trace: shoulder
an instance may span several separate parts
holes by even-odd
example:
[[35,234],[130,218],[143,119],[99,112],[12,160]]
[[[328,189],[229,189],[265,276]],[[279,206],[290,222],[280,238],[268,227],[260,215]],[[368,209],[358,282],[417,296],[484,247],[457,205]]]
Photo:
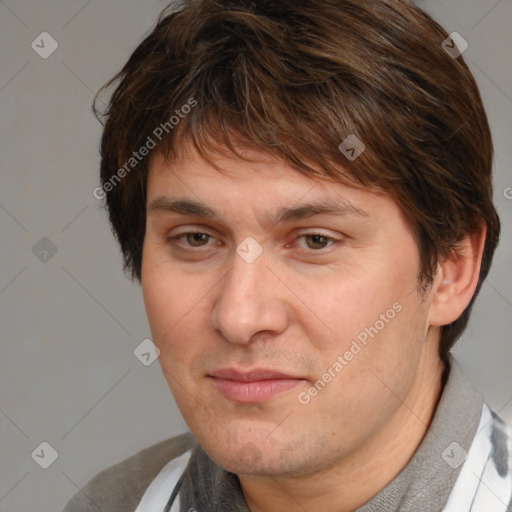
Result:
[[62,512],[96,512],[100,510],[104,512],[125,512],[134,511],[147,488],[163,467],[169,462],[197,444],[191,433],[185,433],[151,446],[120,462],[102,471],[95,476],[71,498]]

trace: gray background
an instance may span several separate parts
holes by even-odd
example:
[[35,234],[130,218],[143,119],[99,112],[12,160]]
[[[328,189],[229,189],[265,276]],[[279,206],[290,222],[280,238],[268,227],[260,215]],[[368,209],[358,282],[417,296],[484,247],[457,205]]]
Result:
[[[101,130],[90,109],[93,93],[120,67],[153,24],[166,1],[89,0],[7,0],[0,3],[0,94],[1,98],[0,169],[0,320],[1,332],[0,379],[0,510],[4,512],[56,512],[95,472],[151,444],[187,430],[156,363],[146,367],[134,357],[133,351],[143,339],[151,337],[145,314],[140,288],[123,275],[119,251],[100,205],[91,192],[98,184],[98,147]],[[457,358],[501,416],[512,422],[512,384],[510,331],[512,327],[512,236],[512,200],[505,198],[507,189],[512,197],[512,145],[509,138],[512,131],[512,0],[430,0],[419,3],[450,31],[458,31],[470,44],[465,56],[481,88],[495,139],[495,198],[503,223],[503,234],[492,271],[476,305],[470,327],[456,349]],[[60,46],[48,59],[42,59],[30,46],[42,31],[48,31]],[[58,459],[47,469],[42,469],[30,455],[45,440],[58,451]],[[45,254],[40,250],[51,247],[42,238],[48,237],[58,252]]]

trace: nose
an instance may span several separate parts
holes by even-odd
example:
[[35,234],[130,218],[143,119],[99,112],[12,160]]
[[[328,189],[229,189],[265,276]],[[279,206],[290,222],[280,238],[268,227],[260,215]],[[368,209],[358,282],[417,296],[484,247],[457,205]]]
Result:
[[211,312],[210,323],[212,328],[221,333],[223,337],[231,343],[246,344],[258,337],[263,333],[272,337],[284,332],[288,324],[288,315],[284,300],[284,293],[283,286],[273,272],[268,268],[264,252],[254,261],[249,263],[234,252],[232,267],[216,289],[218,294]]

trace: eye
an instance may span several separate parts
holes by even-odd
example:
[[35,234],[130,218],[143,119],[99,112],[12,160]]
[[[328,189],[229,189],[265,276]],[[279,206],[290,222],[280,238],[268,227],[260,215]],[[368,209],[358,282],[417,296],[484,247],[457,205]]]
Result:
[[298,237],[297,240],[304,239],[306,242],[306,249],[323,249],[333,244],[336,240],[321,233],[311,233],[309,234],[304,234]]
[[[169,243],[176,241],[185,248],[195,248],[206,247],[209,245],[213,245],[208,241],[216,241],[214,237],[205,233],[199,232],[188,232],[167,238]],[[304,239],[305,243],[296,242],[297,246],[302,249],[321,250],[333,245],[337,240],[322,233],[309,233],[307,234],[302,234],[295,239],[298,241]]]
[[[202,247],[208,245],[208,241],[214,238],[209,235],[204,233],[198,232],[187,232],[169,238],[168,241],[170,242],[176,240],[187,247]],[[180,241],[184,238],[185,242]]]

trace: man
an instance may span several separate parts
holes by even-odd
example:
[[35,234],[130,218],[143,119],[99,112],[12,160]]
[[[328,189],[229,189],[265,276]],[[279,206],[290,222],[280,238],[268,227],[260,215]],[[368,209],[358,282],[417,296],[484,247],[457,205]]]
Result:
[[512,511],[511,438],[507,427],[483,402],[454,363],[450,350],[467,325],[471,307],[490,266],[501,226],[492,202],[492,144],[487,119],[475,81],[448,34],[419,8],[400,0],[307,0],[303,1],[193,0],[162,14],[156,26],[109,84],[119,81],[110,101],[102,141],[101,185],[94,195],[106,198],[111,223],[123,251],[126,267],[141,283],[147,314],[163,372],[191,433],[157,444],[100,473],[69,502],[65,511],[282,511]]

